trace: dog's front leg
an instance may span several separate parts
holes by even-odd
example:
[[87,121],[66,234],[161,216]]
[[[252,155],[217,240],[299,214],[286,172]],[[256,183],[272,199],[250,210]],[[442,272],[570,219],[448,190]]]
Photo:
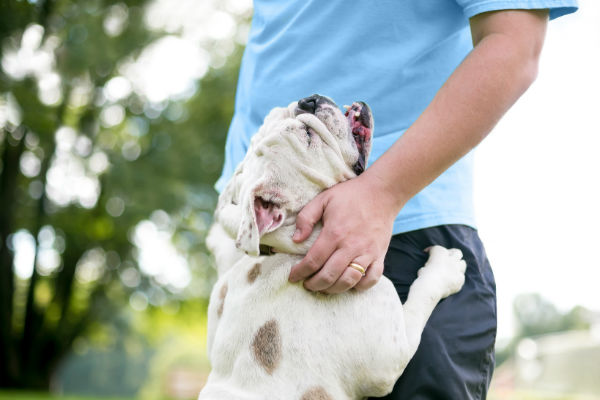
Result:
[[418,277],[411,286],[407,300],[403,306],[404,310],[406,336],[409,344],[409,354],[411,358],[417,350],[425,324],[439,301],[444,298],[459,291],[464,283],[466,266],[466,262],[462,258],[462,252],[457,249],[449,249],[439,246],[434,246],[429,249],[429,258],[425,266],[418,271]]

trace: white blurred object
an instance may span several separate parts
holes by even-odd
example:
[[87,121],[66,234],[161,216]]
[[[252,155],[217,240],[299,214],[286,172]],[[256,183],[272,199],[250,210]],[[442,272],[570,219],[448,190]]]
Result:
[[479,230],[484,242],[496,277],[498,294],[499,338],[513,335],[512,304],[517,294],[537,292],[564,311],[578,305],[600,310],[600,298],[597,294],[597,283],[600,279],[600,259],[589,258],[590,251],[598,247],[600,219],[600,191],[597,186],[600,179],[600,121],[599,117],[600,69],[600,2],[593,0],[581,0],[579,12],[550,22],[536,82],[500,122],[489,137],[476,149],[475,186],[475,201]]

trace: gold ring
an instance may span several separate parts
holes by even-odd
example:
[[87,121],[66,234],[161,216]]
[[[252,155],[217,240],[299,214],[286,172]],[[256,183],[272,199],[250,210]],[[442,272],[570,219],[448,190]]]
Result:
[[362,274],[362,276],[365,276],[365,272],[366,272],[365,268],[363,267],[359,264],[355,262],[352,262],[347,266],[356,270]]

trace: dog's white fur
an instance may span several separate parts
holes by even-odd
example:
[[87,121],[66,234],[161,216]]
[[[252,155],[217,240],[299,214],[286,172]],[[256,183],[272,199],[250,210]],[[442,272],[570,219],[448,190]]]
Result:
[[[298,245],[291,240],[297,212],[319,192],[335,184],[355,176],[352,167],[359,156],[346,117],[335,107],[325,104],[314,114],[299,114],[295,101],[290,106],[273,110],[253,139],[248,154],[221,196],[207,244],[215,256],[219,277],[211,295],[208,313],[208,352],[213,369],[199,400],[283,399],[316,400],[360,399],[388,394],[416,350],[426,322],[439,300],[458,291],[462,287],[466,265],[459,250],[448,250],[436,245],[430,249],[430,258],[411,287],[408,299],[402,306],[392,283],[383,276],[373,288],[363,292],[353,290],[337,295],[315,294],[304,289],[301,283],[289,284],[288,277],[291,269],[304,255],[321,229],[318,225],[307,242]],[[254,202],[257,197],[276,203],[284,219],[274,230],[262,234],[257,227]],[[275,247],[280,253],[268,256],[258,256],[259,243]]]

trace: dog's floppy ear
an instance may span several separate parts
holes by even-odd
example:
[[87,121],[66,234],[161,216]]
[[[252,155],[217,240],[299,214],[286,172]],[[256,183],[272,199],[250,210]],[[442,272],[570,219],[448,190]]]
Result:
[[236,242],[236,247],[250,255],[255,256],[259,255],[259,242],[260,238],[255,214],[254,213],[254,197],[255,189],[253,188],[250,193],[246,193],[243,198],[243,202],[241,205],[241,215]]
[[236,246],[251,256],[259,256],[259,251],[260,237],[266,233],[271,232],[278,228],[283,222],[285,218],[285,212],[279,205],[272,201],[265,200],[260,194],[260,189],[261,185],[256,185],[243,195],[242,213],[236,241]]

